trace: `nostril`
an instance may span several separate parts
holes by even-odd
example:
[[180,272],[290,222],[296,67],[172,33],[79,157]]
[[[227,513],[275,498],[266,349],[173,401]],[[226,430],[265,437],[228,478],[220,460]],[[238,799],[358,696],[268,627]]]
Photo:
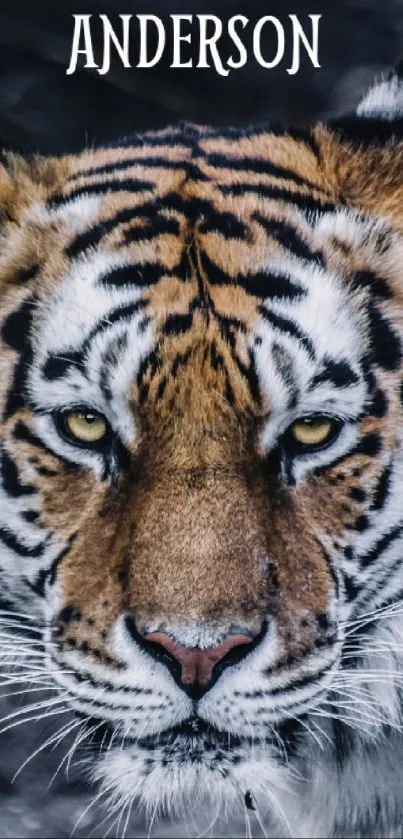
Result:
[[147,641],[163,647],[181,667],[181,680],[184,685],[198,685],[204,688],[208,687],[211,683],[215,666],[226,659],[231,652],[237,648],[247,648],[252,642],[252,638],[246,635],[232,635],[215,648],[186,647],[175,642],[172,638],[161,632],[150,632],[144,637]]
[[161,647],[178,663],[181,669],[181,682],[188,685],[193,684],[198,681],[198,667],[199,661],[198,654],[202,651],[197,648],[186,647],[177,643],[167,635],[161,632],[152,632],[146,634],[145,639],[148,641]]
[[126,630],[136,645],[154,659],[166,666],[176,683],[187,692],[189,696],[195,700],[200,699],[206,691],[210,689],[225,668],[237,663],[260,643],[267,631],[267,621],[263,622],[259,632],[254,631],[248,627],[246,632],[236,631],[230,632],[224,640],[215,647],[189,646],[174,640],[173,633],[168,634],[163,631],[148,631],[144,622],[136,622],[133,610],[125,616]]

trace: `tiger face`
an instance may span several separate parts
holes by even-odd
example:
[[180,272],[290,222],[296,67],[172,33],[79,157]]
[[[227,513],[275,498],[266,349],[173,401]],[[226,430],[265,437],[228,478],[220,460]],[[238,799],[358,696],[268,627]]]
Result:
[[354,119],[305,132],[217,131],[190,126],[135,138],[119,145],[59,159],[28,161],[6,155],[0,185],[3,219],[0,270],[1,363],[0,582],[5,605],[2,621],[20,633],[39,632],[42,652],[26,653],[24,672],[32,677],[38,655],[64,703],[78,714],[92,744],[91,772],[122,810],[138,800],[150,808],[179,809],[190,796],[215,808],[243,805],[270,811],[280,830],[298,835],[306,794],[311,795],[313,815],[302,824],[332,836],[337,820],[330,804],[319,808],[316,793],[323,766],[340,798],[364,818],[372,790],[358,798],[346,781],[355,750],[340,746],[340,725],[356,737],[355,749],[379,750],[399,723],[398,679],[382,689],[368,678],[370,643],[395,661],[402,587],[401,436],[402,394],[402,148],[398,134],[403,88],[396,75],[370,93]]

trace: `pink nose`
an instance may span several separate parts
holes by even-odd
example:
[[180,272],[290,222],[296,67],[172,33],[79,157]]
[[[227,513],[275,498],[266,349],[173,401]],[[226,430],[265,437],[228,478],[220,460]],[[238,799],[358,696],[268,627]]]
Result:
[[234,635],[230,636],[218,646],[214,648],[201,649],[196,647],[185,647],[175,642],[162,632],[151,632],[146,635],[146,640],[162,646],[182,667],[181,680],[184,685],[199,685],[205,687],[211,682],[214,668],[230,651],[239,646],[251,644],[252,639],[245,635]]

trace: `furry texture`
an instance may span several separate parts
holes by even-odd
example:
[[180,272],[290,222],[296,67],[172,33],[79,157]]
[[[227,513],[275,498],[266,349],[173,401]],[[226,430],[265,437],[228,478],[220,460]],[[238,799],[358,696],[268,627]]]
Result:
[[[401,509],[402,439],[402,125],[403,84],[396,73],[371,90],[354,117],[305,132],[219,131],[189,126],[134,138],[122,144],[58,159],[28,161],[6,154],[0,182],[3,219],[0,268],[1,378],[0,580],[10,628],[25,633],[39,630],[44,650],[24,658],[25,674],[34,675],[36,654],[61,695],[46,708],[72,707],[88,722],[88,740],[101,731],[100,747],[90,757],[90,770],[120,816],[139,799],[153,818],[158,809],[181,812],[195,797],[211,807],[212,816],[251,799],[261,820],[269,810],[281,835],[342,836],[397,835],[403,816],[401,800],[401,623],[403,519]],[[196,698],[184,690],[177,676],[143,639],[147,631],[161,631],[186,647],[216,647],[232,632],[255,638],[248,653],[219,672],[209,691]],[[99,450],[77,446],[60,432],[59,413],[79,405],[101,413],[109,424],[108,444]],[[337,422],[338,433],[323,449],[296,451],[288,431],[298,418],[325,414]]]

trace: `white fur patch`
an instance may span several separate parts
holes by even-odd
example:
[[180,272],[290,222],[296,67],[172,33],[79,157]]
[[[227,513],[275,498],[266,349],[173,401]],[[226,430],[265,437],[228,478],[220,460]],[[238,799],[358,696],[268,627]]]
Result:
[[403,82],[398,76],[394,75],[390,78],[386,78],[382,79],[374,86],[370,89],[357,108],[357,115],[361,117],[367,117],[388,120],[399,119],[403,114]]

